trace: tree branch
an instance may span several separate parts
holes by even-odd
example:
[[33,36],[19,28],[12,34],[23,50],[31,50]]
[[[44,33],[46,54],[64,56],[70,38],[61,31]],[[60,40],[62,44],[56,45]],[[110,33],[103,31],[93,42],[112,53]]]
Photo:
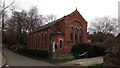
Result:
[[[10,5],[9,5],[3,8],[3,9],[0,14],[3,12],[4,12],[4,10],[11,6],[11,4],[12,6],[15,1],[16,0],[14,0],[13,1]],[[5,0],[4,3],[3,5],[5,5]]]

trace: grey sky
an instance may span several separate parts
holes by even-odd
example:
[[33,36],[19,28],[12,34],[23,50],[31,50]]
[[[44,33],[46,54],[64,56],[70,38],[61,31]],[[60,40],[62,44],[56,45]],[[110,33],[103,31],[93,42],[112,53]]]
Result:
[[119,26],[119,30],[118,30],[120,33],[120,2],[119,0],[118,7],[118,19],[119,23],[118,21]]
[[118,21],[119,26],[119,30],[118,30],[120,34],[120,2],[119,0],[118,7],[118,19],[119,23]]
[[[118,3],[120,0],[15,0],[15,5],[19,7],[16,8],[19,10],[23,9],[28,10],[33,6],[35,6],[39,9],[39,13],[44,15],[51,14],[56,15],[58,19],[59,18],[63,16],[66,15],[67,15],[74,11],[76,8],[76,6],[78,10],[81,14],[88,22],[92,21],[95,17],[100,17],[107,16],[116,17],[117,19],[118,15]],[[10,2],[13,0],[5,0]]]

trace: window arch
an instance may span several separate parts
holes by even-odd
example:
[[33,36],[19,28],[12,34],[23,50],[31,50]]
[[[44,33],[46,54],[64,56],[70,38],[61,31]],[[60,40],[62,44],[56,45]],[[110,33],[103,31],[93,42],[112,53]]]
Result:
[[74,41],[74,30],[72,26],[70,29],[70,42],[73,43]]

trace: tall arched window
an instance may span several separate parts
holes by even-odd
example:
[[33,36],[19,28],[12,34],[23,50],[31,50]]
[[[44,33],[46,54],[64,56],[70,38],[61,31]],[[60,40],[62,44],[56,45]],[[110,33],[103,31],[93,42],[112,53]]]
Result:
[[35,35],[33,38],[33,47],[35,50]]
[[70,42],[73,43],[74,41],[74,31],[73,27],[71,27],[70,32]]
[[31,50],[32,46],[32,37],[30,37],[29,42],[29,46],[31,47],[29,47]]
[[60,48],[62,48],[62,40],[60,40]]
[[32,41],[31,39],[32,45],[31,47],[33,50],[34,46],[34,36],[32,36]]
[[37,37],[36,42],[37,40],[36,44],[37,44],[36,48],[39,49],[39,35],[35,36]]
[[83,31],[81,27],[80,29],[80,41],[82,44],[83,40]]
[[37,35],[35,35],[35,49],[37,49]]
[[41,49],[43,49],[43,44],[44,46],[43,41],[43,33],[41,33]]
[[47,33],[45,33],[44,37],[45,35],[44,39],[45,37],[44,42],[44,47],[47,48],[47,42],[48,44],[47,40],[48,41]]
[[75,43],[78,43],[78,29],[76,27],[75,32]]
[[39,49],[41,48],[40,41],[41,43],[40,38],[41,38],[39,33],[39,38],[38,43]]
[[37,44],[36,48],[39,49],[39,35],[36,35],[37,39],[36,37],[36,44]]

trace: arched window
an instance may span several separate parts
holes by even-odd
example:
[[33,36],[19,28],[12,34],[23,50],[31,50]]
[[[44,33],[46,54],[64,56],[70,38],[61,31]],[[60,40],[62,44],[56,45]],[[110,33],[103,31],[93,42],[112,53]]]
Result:
[[80,39],[81,44],[83,41],[83,32],[81,27],[80,32],[80,37],[79,35]]
[[55,49],[57,49],[57,44],[55,44]]
[[29,42],[29,47],[31,50],[32,46],[32,37],[30,37]]
[[41,49],[43,49],[43,44],[44,46],[43,41],[43,33],[41,33]]
[[78,29],[76,27],[75,32],[75,43],[78,43]]
[[41,48],[40,41],[41,43],[40,38],[41,38],[39,34],[39,38],[38,43],[39,48]]
[[35,49],[37,49],[37,35],[35,35]]
[[62,48],[62,40],[60,40],[60,48]]
[[33,50],[34,46],[34,36],[32,36],[32,41],[31,39],[32,45],[31,47]]
[[73,35],[74,31],[73,27],[71,27],[70,32],[70,42],[73,43],[74,41],[74,33]]
[[35,36],[33,36],[33,48],[35,48]]
[[36,50],[38,47],[38,35],[36,35]]
[[36,45],[37,43],[36,48],[39,49],[39,35],[36,35]]
[[44,37],[45,35],[44,39],[45,37],[44,42],[44,47],[47,48],[47,42],[48,44],[47,40],[48,42],[47,38],[48,40],[47,33],[45,33]]

